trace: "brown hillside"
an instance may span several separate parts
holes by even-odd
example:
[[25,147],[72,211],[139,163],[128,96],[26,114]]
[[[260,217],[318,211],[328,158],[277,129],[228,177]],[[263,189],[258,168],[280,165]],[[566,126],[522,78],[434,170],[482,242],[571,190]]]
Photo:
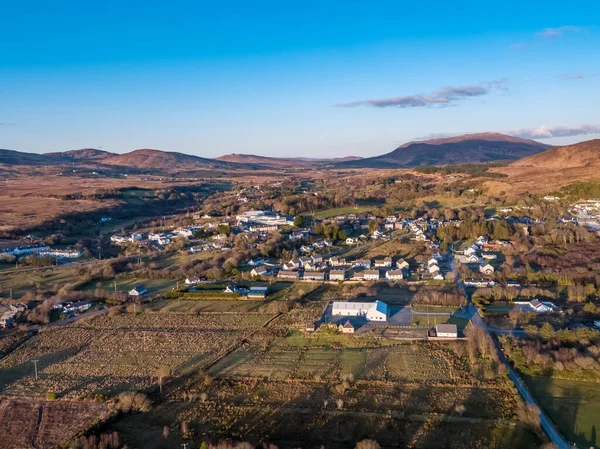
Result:
[[170,152],[151,149],[140,149],[124,154],[112,156],[102,160],[103,164],[145,169],[194,168],[213,168],[230,166],[228,163],[175,152]]
[[541,153],[518,160],[507,167],[498,168],[493,170],[508,175],[507,179],[489,181],[485,184],[491,192],[496,194],[502,191],[509,193],[520,193],[524,192],[537,193],[548,193],[575,182],[595,180],[600,180],[600,139],[596,139],[566,146],[553,148]]

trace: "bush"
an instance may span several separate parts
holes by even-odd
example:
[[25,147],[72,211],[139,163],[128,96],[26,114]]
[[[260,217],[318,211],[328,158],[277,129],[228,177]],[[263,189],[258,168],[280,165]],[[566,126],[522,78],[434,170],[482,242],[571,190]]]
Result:
[[56,393],[51,391],[48,391],[46,394],[46,400],[50,401],[54,401],[56,398]]

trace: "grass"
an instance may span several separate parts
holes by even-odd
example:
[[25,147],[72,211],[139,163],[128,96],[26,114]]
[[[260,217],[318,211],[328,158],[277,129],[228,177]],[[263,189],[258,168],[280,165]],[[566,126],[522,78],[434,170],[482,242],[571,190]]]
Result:
[[[111,292],[115,290],[115,282],[117,291],[123,292],[127,292],[134,288],[136,285],[143,285],[149,292],[152,295],[160,293],[165,293],[171,291],[177,287],[178,281],[170,279],[152,279],[130,278],[115,278],[117,279],[90,283],[84,287],[84,290],[95,290],[98,284],[101,289]],[[181,281],[179,281],[179,287],[186,285]]]
[[[334,208],[325,210],[314,213],[314,217],[324,219],[330,218],[338,215],[357,214],[366,212],[371,210],[373,207],[365,206],[360,206],[356,207],[348,206],[350,207]],[[313,213],[305,213],[304,216],[313,216]]]
[[178,299],[174,300],[166,300],[156,301],[145,305],[143,310],[151,312],[166,313],[166,312],[173,313],[191,314],[202,313],[217,313],[221,312],[232,313],[238,313],[257,312],[266,304],[262,301],[237,300],[185,300]]
[[0,297],[5,298],[9,298],[11,289],[13,298],[18,299],[24,295],[29,291],[35,291],[38,289],[53,289],[56,287],[61,287],[68,283],[74,283],[80,280],[78,269],[65,267],[56,269],[12,274],[0,276]]
[[600,448],[600,441],[596,433],[600,430],[600,383],[574,381],[542,377],[531,377],[523,376],[530,390],[555,424],[568,441],[573,441],[581,447],[586,447]]
[[413,315],[412,320],[414,326],[421,327],[433,327],[438,324],[456,324],[459,329],[463,329],[468,325],[469,320],[465,318],[455,317],[449,317],[433,315],[428,316],[420,315]]
[[411,307],[414,312],[435,313],[454,313],[460,310],[460,307],[450,306],[442,306],[432,305],[430,306],[418,304],[416,305],[412,305]]

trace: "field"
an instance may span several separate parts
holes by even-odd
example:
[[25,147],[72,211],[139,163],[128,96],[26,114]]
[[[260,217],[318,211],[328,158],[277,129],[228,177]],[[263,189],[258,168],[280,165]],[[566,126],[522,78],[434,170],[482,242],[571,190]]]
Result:
[[265,303],[262,301],[238,300],[168,300],[163,300],[150,303],[144,306],[144,310],[149,312],[193,314],[200,313],[249,313],[247,312],[257,313],[265,309]]
[[[243,315],[235,314],[151,314],[102,316],[91,319],[83,326],[57,327],[43,331],[23,344],[0,361],[0,392],[4,394],[40,396],[51,390],[59,396],[76,397],[94,393],[115,394],[122,391],[149,388],[156,384],[156,372],[160,369],[168,369],[175,373],[183,374],[200,368],[219,354],[264,325],[273,316],[262,314]],[[39,379],[35,380],[32,361],[38,359]]]
[[75,401],[40,401],[10,398],[0,400],[0,440],[3,449],[52,449],[61,443],[65,443],[80,432],[86,430],[94,423],[102,420],[109,410],[105,405],[91,402]]
[[[281,448],[311,447],[347,448],[364,438],[373,438],[386,447],[441,448],[465,448],[464,442],[469,440],[471,448],[533,448],[539,444],[536,437],[512,419],[519,396],[500,378],[481,387],[465,361],[465,349],[462,343],[435,344],[425,343],[394,345],[357,336],[329,335],[306,337],[296,333],[261,344],[249,343],[215,364],[209,371],[213,382],[199,381],[189,384],[183,402],[179,393],[152,410],[149,417],[134,415],[120,420],[114,427],[132,447],[159,449],[172,447],[181,439],[180,422],[185,420],[196,435],[194,444],[203,439],[231,438],[256,443],[267,440]],[[164,425],[171,430],[165,440],[161,436]],[[464,406],[464,411],[456,412],[458,405]]]
[[59,269],[0,275],[0,298],[9,298],[11,289],[13,298],[18,299],[24,295],[29,291],[40,289],[55,289],[55,287],[62,286],[68,283],[73,283],[79,281],[80,277],[77,269],[71,268],[62,268]]
[[597,433],[600,429],[600,384],[591,382],[583,382],[542,377],[531,377],[523,376],[530,390],[567,440],[576,442],[580,447],[600,448],[600,440]]
[[372,209],[372,207],[365,206],[361,206],[355,207],[350,206],[348,207],[334,208],[320,211],[313,214],[309,213],[302,214],[308,216],[312,216],[323,219],[329,218],[340,215],[354,214],[358,214],[366,212]]
[[[86,285],[83,289],[89,291],[98,288],[98,284],[101,289],[111,292],[115,290],[115,283],[116,285],[116,290],[122,292],[127,292],[134,288],[137,285],[143,285],[148,290],[150,295],[154,295],[160,293],[165,293],[171,291],[177,287],[177,281],[170,279],[151,279],[129,278],[117,278],[114,280],[109,280],[96,283],[93,282]],[[183,285],[181,281],[178,284]]]

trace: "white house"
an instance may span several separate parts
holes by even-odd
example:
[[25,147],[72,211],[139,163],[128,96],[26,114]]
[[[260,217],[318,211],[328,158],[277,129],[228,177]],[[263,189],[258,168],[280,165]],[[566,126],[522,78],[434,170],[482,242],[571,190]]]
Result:
[[200,278],[188,278],[190,277],[186,278],[185,283],[187,285],[193,285],[197,284],[201,282]]
[[348,245],[354,245],[358,243],[358,239],[355,237],[348,237],[345,242]]
[[278,279],[298,279],[298,271],[289,271],[281,270],[283,271],[279,271],[278,276],[277,274]]
[[387,271],[385,275],[386,279],[395,281],[404,279],[404,274],[403,270],[399,269],[395,270],[391,270]]
[[303,275],[303,279],[306,280],[310,280],[321,281],[325,280],[325,274],[324,272],[314,271],[304,271]]
[[560,310],[554,303],[550,302],[543,302],[536,299],[534,299],[528,302],[522,302],[514,301],[515,308],[519,309],[524,312],[533,313],[550,313],[560,311]]
[[148,293],[148,290],[142,285],[138,285],[129,291],[129,296],[142,296]]
[[386,257],[386,258],[378,260],[375,261],[374,265],[375,267],[390,268],[392,265],[392,258],[390,257]]
[[457,338],[458,334],[457,324],[439,324],[435,326],[436,332],[436,336],[440,338]]
[[266,276],[270,274],[270,272],[268,268],[263,266],[259,266],[252,269],[250,273],[253,276]]
[[369,268],[371,267],[371,260],[367,259],[357,259],[353,264],[354,267]]
[[380,278],[380,274],[379,270],[365,270],[363,274],[364,279],[367,280],[379,280]]
[[332,281],[344,281],[346,277],[346,271],[343,269],[339,269],[337,270],[331,270],[329,273],[329,279]]
[[396,263],[396,267],[401,270],[408,269],[409,267],[409,263],[403,259],[399,259]]
[[371,303],[361,302],[334,302],[332,308],[332,316],[357,316],[364,317],[369,321],[386,321],[388,316],[388,308],[387,304],[381,301],[377,300]]

